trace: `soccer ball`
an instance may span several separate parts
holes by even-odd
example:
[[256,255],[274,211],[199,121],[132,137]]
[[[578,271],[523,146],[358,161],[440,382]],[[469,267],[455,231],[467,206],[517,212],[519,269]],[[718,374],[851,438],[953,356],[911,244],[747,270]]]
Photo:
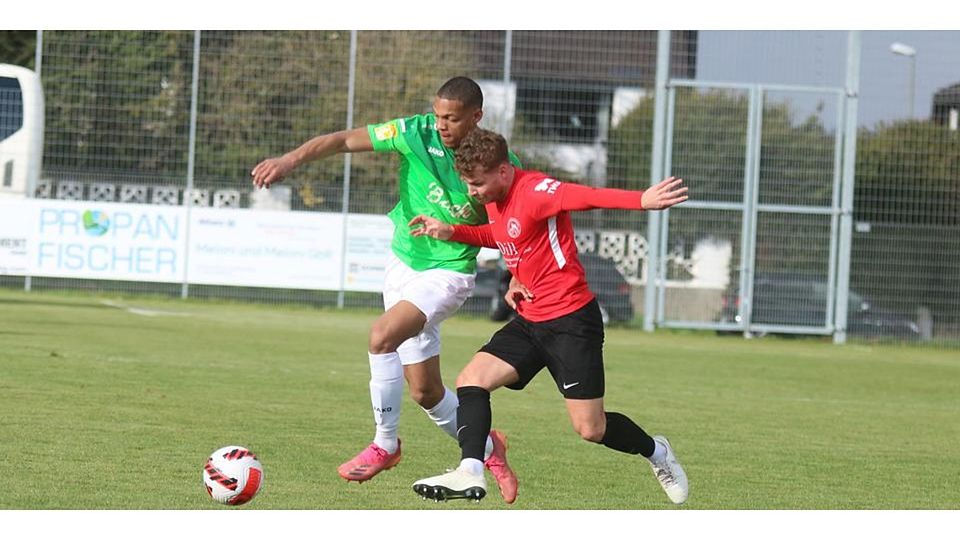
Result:
[[249,449],[239,446],[226,446],[213,452],[208,459],[202,471],[202,480],[209,495],[218,502],[229,505],[240,505],[249,502],[258,492],[262,486],[263,476],[263,467],[255,455]]

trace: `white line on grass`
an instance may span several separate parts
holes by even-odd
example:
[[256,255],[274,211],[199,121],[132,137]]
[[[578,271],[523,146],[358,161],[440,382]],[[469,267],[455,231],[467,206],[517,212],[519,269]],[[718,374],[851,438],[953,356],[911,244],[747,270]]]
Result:
[[190,316],[190,313],[182,312],[162,311],[139,308],[127,306],[118,302],[103,300],[100,302],[105,305],[119,309],[122,309],[130,313],[143,316],[156,316],[160,315],[175,316]]

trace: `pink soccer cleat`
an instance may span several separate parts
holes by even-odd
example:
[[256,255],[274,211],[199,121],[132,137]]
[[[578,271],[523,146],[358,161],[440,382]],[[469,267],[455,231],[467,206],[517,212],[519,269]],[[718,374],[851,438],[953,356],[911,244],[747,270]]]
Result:
[[398,464],[401,458],[400,444],[398,439],[397,451],[390,455],[385,450],[374,443],[370,445],[354,458],[338,467],[338,472],[340,476],[348,481],[356,481],[361,483],[371,479],[383,470],[391,469]]
[[515,501],[518,493],[518,481],[517,477],[507,462],[506,453],[507,447],[506,436],[497,430],[490,430],[490,436],[493,442],[493,449],[491,454],[488,459],[484,462],[485,467],[492,473],[497,483],[503,499],[506,503],[511,504]]

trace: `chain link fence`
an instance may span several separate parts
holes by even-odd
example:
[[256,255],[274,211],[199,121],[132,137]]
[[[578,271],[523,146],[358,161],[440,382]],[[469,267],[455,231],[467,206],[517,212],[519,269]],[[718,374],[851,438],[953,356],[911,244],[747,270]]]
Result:
[[[503,133],[526,167],[595,186],[638,189],[648,186],[662,136],[667,173],[684,177],[699,203],[671,210],[653,243],[647,213],[598,210],[575,215],[578,246],[598,259],[591,284],[616,310],[613,318],[637,324],[646,315],[661,324],[752,334],[775,331],[830,334],[835,323],[833,306],[843,260],[841,179],[846,165],[854,166],[853,225],[850,235],[848,328],[852,337],[960,344],[960,141],[957,130],[960,32],[861,32],[855,164],[845,163],[844,115],[849,109],[848,32],[670,32],[664,132],[655,131],[658,31],[312,31],[45,31],[37,42],[46,108],[42,174],[30,197],[188,208],[189,224],[220,219],[213,211],[249,209],[316,216],[319,237],[350,220],[384,215],[396,202],[396,157],[368,153],[334,157],[300,167],[283,184],[265,192],[251,189],[249,171],[261,159],[282,154],[316,135],[429,111],[436,88],[451,76],[466,75],[480,82],[485,96],[483,127]],[[377,289],[352,285],[348,276],[325,287],[250,283],[229,287],[213,280],[114,280],[6,274],[0,284],[13,288],[91,290],[379,308]],[[494,289],[485,284],[463,310],[486,315]],[[185,261],[183,276],[206,260]],[[482,265],[478,284],[496,270]],[[913,46],[892,52],[892,42]]]
[[[763,92],[759,143],[756,149],[758,220],[753,248],[743,253],[736,212],[722,212],[723,217],[689,220],[694,237],[709,229],[731,246],[730,275],[715,322],[730,322],[750,311],[750,323],[761,326],[804,322],[829,329],[834,323],[829,305],[834,301],[830,270],[837,264],[832,243],[845,236],[828,217],[833,209],[843,215],[842,195],[830,178],[850,166],[853,183],[849,262],[848,328],[852,335],[956,345],[960,336],[960,281],[957,220],[960,197],[960,139],[956,126],[960,105],[960,59],[950,52],[960,46],[960,32],[859,31],[857,52],[849,59],[849,32],[699,32],[697,81],[753,87]],[[748,115],[744,111],[747,91],[727,89],[703,93],[696,99],[677,97],[678,143],[686,145],[676,153],[675,172],[713,186],[699,174],[727,184],[717,190],[697,190],[700,198],[740,202],[743,173]],[[856,125],[843,126],[844,107],[850,108],[850,99],[838,99],[833,92],[843,92],[856,99]],[[843,136],[854,128],[855,156],[845,160]],[[858,84],[850,95],[851,64]],[[738,274],[741,267],[752,273],[749,280]],[[752,299],[748,311],[736,304]],[[737,117],[723,122],[722,115]]]

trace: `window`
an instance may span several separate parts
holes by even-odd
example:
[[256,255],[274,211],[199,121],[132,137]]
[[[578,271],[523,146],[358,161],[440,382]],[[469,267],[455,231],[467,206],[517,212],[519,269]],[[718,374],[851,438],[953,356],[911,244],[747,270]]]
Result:
[[19,82],[16,78],[8,77],[0,77],[0,141],[4,140],[20,130],[23,126],[23,103],[21,86]]
[[518,83],[517,94],[517,104],[518,116],[542,138],[559,142],[576,143],[593,143],[598,135],[598,114],[609,115],[612,92],[594,88],[578,88],[565,84],[527,81]]

